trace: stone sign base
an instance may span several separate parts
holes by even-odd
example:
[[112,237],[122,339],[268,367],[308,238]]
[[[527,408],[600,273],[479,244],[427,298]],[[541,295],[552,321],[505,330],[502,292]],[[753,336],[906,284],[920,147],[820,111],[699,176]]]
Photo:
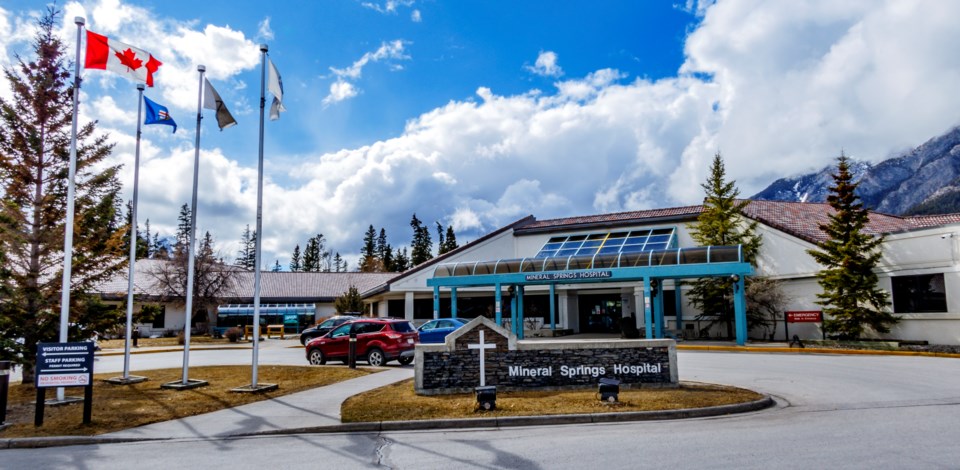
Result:
[[[421,344],[416,347],[415,392],[422,395],[431,395],[472,392],[479,385],[496,386],[498,391],[525,390],[563,390],[596,388],[601,378],[617,379],[622,388],[655,387],[675,387],[679,384],[676,364],[676,343],[672,340],[614,340],[518,341],[516,337],[487,318],[478,317],[448,336],[443,344]],[[481,371],[481,353],[484,367]]]

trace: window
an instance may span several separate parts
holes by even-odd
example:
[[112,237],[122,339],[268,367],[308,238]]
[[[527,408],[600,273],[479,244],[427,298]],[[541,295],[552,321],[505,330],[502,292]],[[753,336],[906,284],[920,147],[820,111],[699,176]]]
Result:
[[377,332],[383,329],[384,324],[376,322],[363,322],[355,324],[354,330],[356,334],[360,334],[373,333]]
[[947,312],[947,308],[944,275],[940,273],[936,274],[909,276],[897,276],[892,278],[894,313],[903,313]]
[[330,334],[330,338],[334,338],[346,336],[349,334],[350,329],[351,325],[350,324],[346,324],[337,328]]
[[437,326],[438,322],[434,320],[421,325],[420,330],[423,331],[428,331],[433,329]]
[[660,228],[651,230],[637,230],[630,232],[605,232],[567,236],[552,237],[543,246],[537,254],[535,258],[582,256],[590,257],[598,253],[605,254],[631,253],[655,250],[667,249],[676,246],[675,228]]
[[402,333],[415,331],[412,325],[408,322],[402,321],[397,322],[391,322],[390,324],[394,332]]

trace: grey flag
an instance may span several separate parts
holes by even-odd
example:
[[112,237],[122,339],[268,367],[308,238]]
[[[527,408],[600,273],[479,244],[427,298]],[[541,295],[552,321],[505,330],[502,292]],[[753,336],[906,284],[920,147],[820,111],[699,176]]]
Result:
[[221,131],[226,128],[236,125],[237,123],[227,108],[221,97],[206,78],[204,78],[205,85],[204,96],[204,108],[216,110],[216,117],[218,125]]

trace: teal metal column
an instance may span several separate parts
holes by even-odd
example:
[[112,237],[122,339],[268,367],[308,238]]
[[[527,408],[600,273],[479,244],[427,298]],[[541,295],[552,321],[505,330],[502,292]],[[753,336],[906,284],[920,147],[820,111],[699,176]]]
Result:
[[555,323],[556,316],[555,293],[555,284],[550,283],[549,288],[549,297],[550,295],[549,303],[551,330],[556,330],[556,321]]
[[498,326],[502,326],[502,300],[501,285],[497,282],[495,285],[495,321]]
[[439,286],[434,286],[433,303],[433,319],[439,319],[440,298],[439,291]]
[[652,313],[651,308],[651,301],[650,278],[644,278],[644,319],[645,335],[646,339],[653,339]]
[[674,280],[674,294],[675,308],[677,323],[677,327],[682,335],[684,331],[683,317],[682,312],[682,303],[681,284],[680,280]]
[[657,280],[656,285],[652,292],[653,298],[653,305],[655,321],[655,337],[660,339],[664,338],[664,319],[663,296],[663,280]]
[[737,345],[744,346],[747,335],[747,321],[745,309],[745,302],[744,281],[743,276],[737,276],[737,280],[734,284],[734,298],[736,339]]
[[524,294],[524,288],[522,284],[517,287],[517,309],[518,339],[524,339],[524,312],[523,308]]
[[517,311],[518,313],[517,304],[517,287],[512,285],[513,291],[511,294],[511,313],[511,330],[513,334],[519,336],[517,329]]
[[451,318],[457,318],[457,288],[452,286],[451,291]]

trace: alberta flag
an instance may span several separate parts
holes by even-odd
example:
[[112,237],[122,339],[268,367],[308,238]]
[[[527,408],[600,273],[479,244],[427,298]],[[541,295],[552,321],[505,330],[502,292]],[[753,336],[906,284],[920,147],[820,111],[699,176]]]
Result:
[[88,30],[85,64],[85,69],[97,69],[108,70],[123,75],[136,82],[146,83],[148,87],[153,87],[153,75],[163,63],[156,59],[149,52],[106,37]]
[[170,116],[167,108],[152,101],[145,96],[143,96],[146,110],[144,125],[157,124],[163,124],[172,126],[174,134],[178,126]]

